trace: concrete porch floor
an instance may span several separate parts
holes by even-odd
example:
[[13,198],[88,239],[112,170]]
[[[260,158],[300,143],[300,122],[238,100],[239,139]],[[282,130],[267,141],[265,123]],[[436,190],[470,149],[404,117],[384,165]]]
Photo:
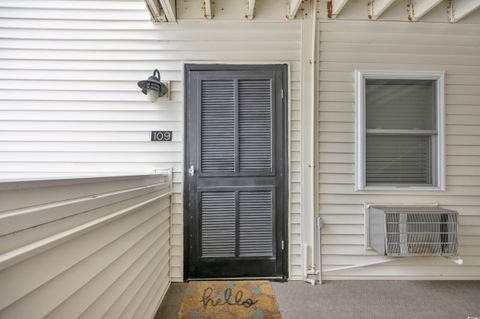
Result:
[[[333,281],[327,282],[323,285],[311,286],[305,283],[297,281],[292,281],[285,283],[272,282],[279,307],[284,319],[318,319],[366,318],[373,319],[377,318],[428,319],[456,319],[480,317],[480,281]],[[176,319],[187,283],[172,283],[154,319]]]

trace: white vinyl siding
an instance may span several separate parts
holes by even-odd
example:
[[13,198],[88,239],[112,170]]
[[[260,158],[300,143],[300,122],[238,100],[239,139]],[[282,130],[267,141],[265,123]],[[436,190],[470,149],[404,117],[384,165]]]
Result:
[[10,225],[0,229],[0,318],[7,318],[153,318],[170,283],[170,184],[167,177],[160,175],[147,176],[131,176],[104,178],[12,182],[0,184],[0,225]]
[[[480,279],[480,101],[480,49],[479,16],[477,11],[477,20],[467,19],[454,25],[444,23],[379,21],[331,20],[321,19],[320,24],[320,57],[318,127],[319,212],[324,221],[322,244],[324,279]],[[416,191],[381,191],[355,192],[355,84],[354,73],[355,69],[408,71],[415,70],[439,71],[445,69],[445,150],[446,192]],[[446,258],[401,258],[388,263],[336,271],[330,271],[342,267],[359,266],[384,260],[385,258],[370,250],[365,250],[365,203],[380,204],[419,204],[438,203],[441,207],[459,211],[459,254],[465,261],[463,266],[456,265]],[[443,18],[443,7],[425,19]],[[342,12],[345,19],[354,13],[349,7]]]
[[[366,1],[350,0],[336,21],[322,20],[320,24],[319,98],[317,135],[319,212],[325,222],[322,251],[326,279],[445,279],[480,278],[480,132],[480,95],[479,10],[456,24],[440,23],[447,21],[445,1],[417,23],[386,21],[357,21],[359,16],[365,17]],[[301,198],[301,107],[302,87],[309,87],[311,82],[302,83],[302,34],[300,21],[284,22],[285,4],[270,8],[277,0],[257,1],[255,21],[242,20],[243,1],[218,2],[214,21],[205,21],[200,12],[201,1],[178,1],[179,24],[153,25],[143,0],[112,1],[48,0],[42,1],[0,0],[0,151],[0,177],[5,178],[140,173],[150,173],[159,168],[174,167],[173,182],[171,242],[171,273],[174,281],[183,279],[183,224],[182,201],[183,159],[183,62],[258,63],[289,63],[290,69],[290,183],[290,278],[302,279],[301,236],[302,205]],[[446,193],[420,192],[373,192],[368,194],[355,192],[355,144],[354,69],[399,70],[446,70],[446,141]],[[364,249],[364,202],[389,203],[435,203],[460,212],[460,253],[466,264],[459,268],[446,259],[402,259],[388,264],[328,273],[333,268],[376,262],[384,258]],[[160,69],[162,80],[171,81],[172,100],[148,104],[135,83],[149,76],[154,68]],[[380,19],[405,20],[404,1],[397,1]],[[150,142],[150,130],[173,130],[173,142]],[[355,20],[341,21],[349,17]]]
[[[290,278],[301,279],[300,175],[300,135],[301,71],[301,25],[298,21],[284,22],[284,5],[277,5],[274,17],[269,10],[258,11],[255,21],[246,21],[241,14],[236,18],[230,15],[242,12],[243,4],[232,0],[222,13],[218,5],[215,20],[205,21],[201,15],[199,1],[180,1],[176,12],[186,16],[194,14],[196,20],[183,20],[178,23],[153,25],[143,0],[107,1],[54,0],[40,1],[15,0],[11,1],[0,1],[0,48],[0,178],[9,178],[142,173],[151,173],[157,169],[173,167],[172,230],[172,280],[183,280],[183,210],[182,206],[183,154],[183,69],[184,63],[289,63],[290,116],[290,221]],[[158,67],[163,81],[171,81],[171,101],[160,100],[153,104],[148,102],[137,86],[137,81],[146,79]],[[173,142],[150,142],[151,130],[173,130]],[[260,7],[276,1],[261,1]],[[232,21],[225,21],[221,14],[226,14]]]

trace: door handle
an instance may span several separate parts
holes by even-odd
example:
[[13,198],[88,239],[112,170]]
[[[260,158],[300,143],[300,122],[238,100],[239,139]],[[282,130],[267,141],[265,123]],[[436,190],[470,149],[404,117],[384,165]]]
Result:
[[195,174],[195,169],[193,165],[192,164],[188,170],[188,172],[190,176],[194,176]]

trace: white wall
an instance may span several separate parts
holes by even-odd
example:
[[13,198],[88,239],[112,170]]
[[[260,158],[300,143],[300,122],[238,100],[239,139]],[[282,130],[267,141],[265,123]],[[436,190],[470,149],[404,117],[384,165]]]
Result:
[[169,269],[170,259],[170,183],[166,175],[146,176],[13,182],[0,184],[0,318],[153,318],[170,283]]
[[[177,10],[180,18],[189,18],[176,24],[153,25],[143,0],[110,1],[43,1],[0,1],[0,121],[0,178],[140,173],[151,172],[158,168],[173,167],[174,191],[172,213],[172,276],[174,280],[183,280],[182,192],[183,134],[183,62],[257,63],[290,63],[291,114],[291,179],[291,278],[300,278],[301,271],[300,204],[300,171],[301,25],[299,21],[285,22],[286,5],[275,0],[258,1],[255,21],[248,21],[243,18],[240,1],[217,1],[214,21],[205,21],[201,16],[200,1],[179,1]],[[172,80],[172,101],[159,101],[154,104],[148,103],[137,87],[136,81],[146,79],[155,67],[159,69],[163,80]],[[173,130],[173,142],[150,142],[150,130]]]
[[[400,1],[387,11],[383,20],[402,20],[406,22],[390,21],[360,21],[365,1],[352,1],[335,21],[322,19],[320,23],[320,67],[318,120],[319,210],[325,222],[322,251],[326,279],[480,279],[480,64],[480,12],[475,12],[457,24],[439,23],[446,21],[446,3],[440,5],[419,22],[411,23],[406,21],[404,2]],[[446,70],[446,192],[355,192],[355,139],[354,76],[354,69],[395,70]],[[460,212],[459,245],[459,254],[465,261],[464,266],[458,266],[444,258],[409,258],[382,265],[332,272],[327,271],[336,268],[375,262],[384,259],[372,251],[366,251],[364,247],[364,202],[385,203],[438,203],[444,207]]]
[[[215,0],[215,17],[211,22],[203,20],[199,1],[177,0],[178,24],[153,25],[143,0],[102,1],[58,0],[33,1],[23,0],[2,0],[0,7],[0,178],[5,178],[140,173],[151,173],[157,168],[173,167],[171,275],[174,281],[183,278],[182,190],[183,142],[183,62],[258,63],[289,63],[291,96],[290,127],[290,274],[292,279],[301,279],[301,223],[302,217],[301,182],[302,171],[301,154],[301,103],[311,83],[302,79],[310,57],[302,51],[308,50],[308,32],[300,19],[285,21],[286,3],[276,0],[258,0],[254,20],[248,21],[243,18],[243,0]],[[366,19],[366,0],[350,0],[336,21],[321,20],[320,45],[318,154],[319,158],[319,210],[326,221],[323,252],[326,269],[378,260],[378,256],[363,249],[363,201],[436,201],[461,213],[461,252],[467,263],[463,268],[452,267],[450,262],[436,259],[403,260],[385,266],[325,275],[329,278],[458,278],[478,276],[480,261],[479,209],[480,187],[478,129],[478,91],[480,84],[478,37],[480,10],[454,25],[447,24],[446,2],[439,5],[419,22],[407,23],[405,0],[397,0],[378,22],[359,21]],[[353,68],[426,69],[447,70],[447,192],[422,194],[354,194]],[[149,76],[154,68],[159,68],[163,80],[171,80],[172,100],[149,104],[138,90],[136,82]],[[150,130],[173,130],[175,139],[171,143],[149,142]],[[319,6],[320,15],[325,15],[325,0]]]

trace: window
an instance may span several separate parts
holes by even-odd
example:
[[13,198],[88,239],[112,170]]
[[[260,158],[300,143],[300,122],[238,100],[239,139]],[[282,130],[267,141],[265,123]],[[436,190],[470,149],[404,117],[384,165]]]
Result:
[[356,71],[356,131],[357,135],[356,184],[357,190],[409,189],[444,190],[443,133],[443,117],[444,72],[400,72]]

